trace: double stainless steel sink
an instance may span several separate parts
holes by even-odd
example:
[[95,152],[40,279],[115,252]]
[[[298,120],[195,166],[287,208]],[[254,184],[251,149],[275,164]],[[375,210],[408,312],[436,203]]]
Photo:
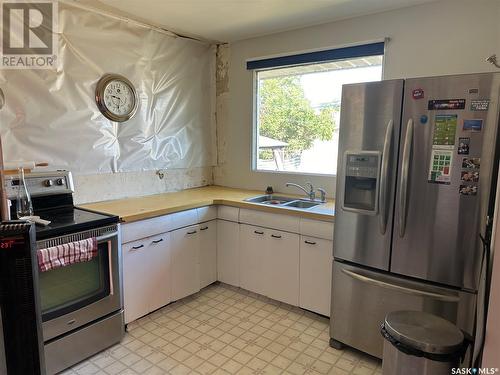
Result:
[[262,195],[246,199],[245,201],[253,203],[268,205],[286,208],[291,208],[303,210],[307,210],[322,204],[322,202],[313,201],[304,199],[300,199],[287,197],[271,194],[267,195]]

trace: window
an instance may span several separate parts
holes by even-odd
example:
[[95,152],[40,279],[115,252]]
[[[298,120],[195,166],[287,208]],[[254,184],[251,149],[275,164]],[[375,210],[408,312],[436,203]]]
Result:
[[[248,62],[246,67],[255,69],[256,88],[254,129],[253,170],[335,175],[337,166],[338,136],[340,113],[341,92],[343,84],[382,80],[383,42],[382,50],[367,56],[359,55],[355,57],[338,59],[327,61],[314,61],[290,66],[293,56]],[[284,67],[277,67],[272,62],[278,60],[278,65],[288,64]],[[299,57],[317,54],[295,55]]]

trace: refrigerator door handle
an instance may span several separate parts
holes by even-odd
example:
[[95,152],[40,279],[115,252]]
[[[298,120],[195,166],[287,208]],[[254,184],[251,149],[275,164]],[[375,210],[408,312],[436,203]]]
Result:
[[387,222],[387,190],[388,168],[389,163],[390,159],[392,140],[393,134],[393,120],[391,119],[388,123],[386,131],[383,149],[380,178],[380,188],[379,193],[380,211],[379,220],[380,228],[380,232],[383,236],[386,232]]
[[399,199],[399,236],[403,237],[405,233],[406,226],[407,204],[408,179],[410,164],[411,152],[413,141],[413,120],[411,117],[408,121],[404,144],[402,161],[400,182]]
[[348,276],[357,280],[380,287],[387,289],[390,289],[411,295],[425,297],[446,302],[458,303],[460,299],[458,296],[452,296],[436,293],[414,289],[406,287],[385,282],[386,281],[377,280],[357,273],[346,269],[342,269],[342,272]]

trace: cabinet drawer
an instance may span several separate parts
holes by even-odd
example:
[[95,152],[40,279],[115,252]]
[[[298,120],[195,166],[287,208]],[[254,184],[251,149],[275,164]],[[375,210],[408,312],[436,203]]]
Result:
[[307,236],[311,236],[328,240],[333,240],[334,223],[332,222],[323,221],[301,218],[300,223],[300,234]]
[[170,218],[171,226],[170,230],[173,230],[184,227],[197,224],[198,222],[198,218],[197,209],[188,210],[169,214]]
[[299,218],[294,216],[283,214],[266,213],[254,210],[244,209],[240,209],[240,222],[242,223],[286,231],[295,233],[299,233]]
[[172,230],[171,219],[171,215],[166,215],[148,219],[142,220],[130,223],[121,224],[122,242],[123,244],[143,238],[151,236]]
[[217,207],[215,206],[207,206],[205,207],[197,208],[198,222],[200,223],[205,222],[216,219],[217,217]]
[[223,206],[218,206],[218,218],[220,219],[237,222],[239,221],[239,215],[240,209],[235,207]]

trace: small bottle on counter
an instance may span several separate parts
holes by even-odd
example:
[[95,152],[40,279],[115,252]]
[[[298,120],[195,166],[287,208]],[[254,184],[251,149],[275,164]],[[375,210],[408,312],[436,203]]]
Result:
[[20,218],[33,216],[33,208],[30,195],[26,184],[24,168],[20,167],[19,170],[19,184],[18,186],[16,208],[17,216],[20,220]]

